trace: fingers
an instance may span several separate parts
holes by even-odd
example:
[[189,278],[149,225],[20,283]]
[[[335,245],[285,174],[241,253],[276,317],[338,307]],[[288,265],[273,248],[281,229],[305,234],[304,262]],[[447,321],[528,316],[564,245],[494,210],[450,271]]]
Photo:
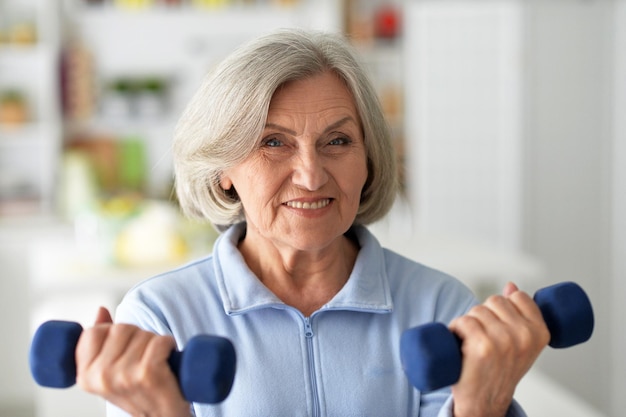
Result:
[[449,327],[462,341],[463,366],[460,381],[452,388],[455,399],[455,416],[497,414],[506,411],[511,400],[517,384],[532,365],[549,340],[549,333],[542,317],[540,310],[528,294],[519,290],[515,284],[509,283],[504,287],[502,294],[489,297],[483,304],[473,307],[467,314],[452,321]]
[[142,345],[146,344],[149,336],[134,326],[120,324],[116,325],[110,325],[99,324],[84,331],[80,338],[76,350],[77,382],[85,391],[107,395],[107,391],[112,391],[111,379],[117,374],[115,368],[121,363],[140,359],[142,354]]
[[104,307],[100,306],[98,310],[95,322],[96,326],[97,324],[108,323],[113,323],[113,320],[109,310]]
[[77,383],[83,390],[100,396],[133,415],[187,416],[190,407],[182,396],[177,381],[168,364],[168,359],[176,344],[172,337],[159,335],[143,330],[136,326],[127,324],[111,324],[102,310],[98,314],[97,324],[82,333],[76,349]]
[[112,379],[121,374],[116,374],[116,368],[125,369],[129,369],[142,359],[147,345],[155,335],[145,332],[134,326],[122,324],[118,324],[110,328],[105,341],[95,361],[91,364],[98,372],[102,372]]
[[464,316],[452,322],[450,328],[463,339],[481,332],[492,341],[503,345],[514,344],[513,348],[517,348],[523,351],[528,347],[543,346],[548,343],[550,337],[541,312],[535,302],[527,293],[520,291],[514,283],[509,283],[504,287],[502,295],[495,295],[488,298],[484,303],[473,308]]
[[503,296],[508,298],[511,294],[519,290],[517,286],[513,283],[512,282],[508,282],[505,286],[502,293],[504,295]]

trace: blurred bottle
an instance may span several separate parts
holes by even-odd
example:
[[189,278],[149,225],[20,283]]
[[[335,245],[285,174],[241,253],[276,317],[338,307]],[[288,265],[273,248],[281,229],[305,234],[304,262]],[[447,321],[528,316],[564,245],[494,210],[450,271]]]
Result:
[[60,73],[61,83],[61,95],[63,112],[66,119],[72,121],[82,121],[89,120],[94,114],[96,100],[94,76],[95,69],[91,51],[75,36],[71,36],[63,49],[61,57],[61,69]]
[[75,150],[69,150],[63,155],[61,167],[58,196],[59,211],[65,219],[72,220],[83,213],[93,211],[98,202],[99,194],[97,183],[90,158],[86,153]]
[[119,184],[121,189],[131,192],[136,192],[141,194],[145,191],[146,175],[146,159],[144,141],[138,137],[130,136],[120,139],[118,146],[118,158]]

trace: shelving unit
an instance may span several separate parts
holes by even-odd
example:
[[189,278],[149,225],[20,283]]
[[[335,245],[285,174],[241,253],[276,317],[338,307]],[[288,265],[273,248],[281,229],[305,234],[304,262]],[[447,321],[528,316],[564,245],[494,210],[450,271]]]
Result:
[[404,96],[405,71],[403,22],[404,18],[404,2],[400,0],[344,0],[345,20],[345,30],[357,49],[371,77],[380,99],[386,119],[392,131],[392,137],[399,161],[399,172],[403,195],[407,188],[405,143],[406,139],[405,131]]
[[14,13],[26,14],[32,17],[32,22],[36,35],[36,42],[31,44],[0,43],[0,91],[16,91],[25,98],[27,113],[27,121],[14,125],[0,125],[0,215],[28,215],[49,213],[53,209],[54,201],[55,173],[61,145],[61,123],[58,106],[57,81],[57,61],[59,45],[58,30],[59,23],[56,3],[43,0],[35,0],[18,2],[14,0],[0,3],[1,10],[9,17]]
[[[170,147],[174,127],[179,115],[209,69],[241,43],[254,37],[277,28],[293,26],[339,31],[342,24],[340,2],[329,0],[316,1],[302,0],[288,6],[279,6],[270,2],[249,5],[235,4],[214,8],[193,6],[187,3],[175,7],[159,5],[129,10],[110,2],[94,5],[79,1],[70,2],[68,17],[74,34],[91,53],[95,71],[96,103],[92,117],[73,126],[66,123],[66,141],[73,131],[83,136],[105,137],[120,141],[129,136],[145,144],[148,174],[146,192],[151,197],[161,198],[169,196],[172,177]],[[114,117],[102,110],[107,98],[107,84],[126,78],[145,79],[151,77],[161,79],[167,83],[166,111],[155,117],[139,117],[131,113],[125,117]]]

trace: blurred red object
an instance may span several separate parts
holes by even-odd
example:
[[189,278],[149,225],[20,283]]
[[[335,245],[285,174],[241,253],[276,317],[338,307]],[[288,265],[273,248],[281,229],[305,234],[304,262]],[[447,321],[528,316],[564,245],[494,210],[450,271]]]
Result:
[[399,10],[392,5],[383,5],[375,12],[375,34],[377,38],[392,39],[400,35],[401,18]]

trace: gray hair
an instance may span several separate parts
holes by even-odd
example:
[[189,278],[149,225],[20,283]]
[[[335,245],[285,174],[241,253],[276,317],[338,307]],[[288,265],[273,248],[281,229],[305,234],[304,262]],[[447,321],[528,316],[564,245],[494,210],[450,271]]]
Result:
[[363,189],[355,223],[368,224],[380,219],[389,211],[396,196],[398,185],[396,158],[389,128],[385,120],[375,91],[351,46],[341,35],[295,29],[285,29],[263,36],[238,48],[205,77],[202,84],[184,111],[175,129],[173,147],[176,193],[183,213],[192,218],[208,220],[220,230],[244,220],[243,207],[235,193],[220,188],[220,176],[222,171],[243,161],[254,151],[265,125],[271,99],[275,91],[286,82],[307,78],[330,70],[337,74],[352,93],[362,126],[367,157],[368,177]]

